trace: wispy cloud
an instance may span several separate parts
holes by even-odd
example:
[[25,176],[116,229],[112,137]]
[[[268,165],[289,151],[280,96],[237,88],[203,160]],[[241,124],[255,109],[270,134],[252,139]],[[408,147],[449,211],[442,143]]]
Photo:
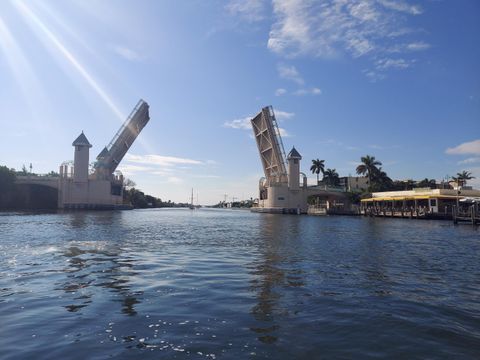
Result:
[[376,68],[378,70],[385,70],[393,68],[394,69],[405,69],[411,66],[414,62],[413,60],[409,61],[406,60],[402,58],[393,59],[391,58],[382,58],[384,59],[380,59],[375,62]]
[[213,160],[202,161],[188,158],[169,156],[165,156],[156,154],[138,155],[127,153],[118,168],[124,175],[129,177],[141,174],[143,176],[147,175],[154,176],[160,181],[171,183],[179,183],[184,182],[183,178],[188,177],[196,176],[195,172],[200,171],[205,171],[207,168],[211,170],[211,165]]
[[265,19],[266,13],[266,2],[262,0],[230,0],[225,6],[226,11],[234,16],[239,16],[244,20],[251,23],[261,21]]
[[[292,92],[293,95],[301,96],[306,95],[319,95],[322,93],[320,88],[316,87],[308,88],[304,87],[305,85],[305,81],[298,70],[297,70],[295,66],[282,63],[277,65],[278,75],[282,78],[291,81],[302,87]],[[286,89],[278,89],[275,93],[276,97],[287,93]]]
[[125,156],[124,160],[131,163],[145,164],[161,166],[166,167],[172,167],[172,166],[188,164],[195,165],[201,165],[205,163],[198,160],[168,156],[156,155],[157,154],[140,155],[136,155],[128,153]]
[[423,13],[423,11],[421,7],[417,5],[411,5],[408,3],[404,1],[400,0],[376,0],[385,7],[396,11],[402,12],[413,15],[419,15]]
[[480,155],[480,139],[476,140],[475,140],[468,142],[463,143],[455,147],[446,149],[446,154],[455,155],[460,155],[469,154]]
[[[252,128],[251,124],[251,120],[254,116],[248,116],[241,118],[232,120],[224,123],[223,126],[228,128],[246,130],[251,130]],[[292,118],[296,115],[294,113],[281,110],[274,110],[275,116],[278,121],[284,121]],[[279,132],[282,137],[291,137],[292,135],[288,133],[286,129],[279,127]],[[253,140],[254,136],[250,133],[250,136]]]
[[279,126],[279,132],[281,136],[281,137],[285,138],[287,137],[291,137],[293,136],[289,133],[283,128],[280,128]]
[[281,63],[277,65],[277,67],[278,73],[281,78],[292,81],[298,84],[299,85],[303,85],[305,81],[299,73],[297,69],[292,65],[288,65]]
[[321,89],[320,89],[316,87],[312,88],[308,88],[310,89],[302,88],[297,90],[293,92],[293,94],[298,96],[311,95],[321,95],[322,93]]
[[224,123],[224,127],[232,128],[235,129],[242,129],[246,130],[251,129],[251,125],[250,120],[253,118],[251,117],[243,117],[245,118],[236,119],[229,121],[228,121]]
[[[251,119],[255,116],[249,116],[241,118],[240,118],[229,121],[226,121],[223,125],[224,127],[236,129],[251,130],[252,128],[251,123]],[[290,119],[294,117],[295,113],[285,111],[281,110],[274,110],[275,116],[277,120],[282,121]]]
[[406,49],[413,51],[419,51],[428,49],[432,46],[430,44],[420,41],[416,42],[410,43],[406,45]]
[[274,110],[275,116],[277,120],[287,120],[293,118],[295,115],[295,113],[279,110]]
[[480,163],[480,157],[471,157],[458,162],[459,165],[467,164],[471,164]]
[[[295,0],[272,0],[274,19],[267,45],[271,51],[289,58],[304,56],[311,56],[323,58],[334,58],[343,54],[348,54],[354,58],[368,57],[372,60],[374,69],[384,73],[387,69],[404,69],[412,65],[412,61],[402,58],[386,58],[385,54],[420,51],[429,49],[430,45],[425,42],[418,40],[408,42],[403,46],[398,46],[399,39],[407,35],[411,35],[413,30],[406,27],[405,23],[408,17],[422,14],[422,8],[405,1],[397,0],[360,0],[354,1],[342,0],[309,1]],[[296,77],[294,72],[290,71],[290,78],[294,78],[299,83],[301,77]],[[376,59],[384,57],[383,61],[375,63]],[[376,81],[385,76],[374,76]],[[284,70],[295,70],[287,66]],[[372,73],[366,73],[368,77],[372,78]]]
[[116,54],[129,61],[136,62],[143,60],[143,57],[139,54],[130,48],[124,46],[118,45],[112,45],[111,47],[112,49]]

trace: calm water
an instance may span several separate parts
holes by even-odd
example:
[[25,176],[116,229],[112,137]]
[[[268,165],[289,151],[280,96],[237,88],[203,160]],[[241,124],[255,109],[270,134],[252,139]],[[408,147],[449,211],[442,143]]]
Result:
[[317,217],[255,214],[245,211],[209,210],[160,210],[29,215],[0,213],[0,359],[51,359],[160,358],[223,359],[257,358],[288,359],[401,357],[406,358],[480,358],[480,231],[470,226],[454,226],[449,222],[341,217]]

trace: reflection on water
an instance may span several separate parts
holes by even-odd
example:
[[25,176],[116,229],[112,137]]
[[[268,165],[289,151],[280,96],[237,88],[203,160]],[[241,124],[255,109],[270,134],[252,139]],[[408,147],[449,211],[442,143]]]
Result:
[[365,357],[480,358],[480,266],[479,230],[440,222],[332,217],[286,216],[215,210],[150,210],[118,212],[70,212],[29,216],[13,214],[0,215],[0,316],[2,320],[1,359],[104,358],[227,358],[360,358]]
[[80,293],[81,295],[73,299],[78,300],[79,304],[71,304],[64,306],[68,311],[75,312],[91,303],[94,295],[94,290],[90,287],[101,287],[118,293],[121,298],[122,308],[122,312],[128,315],[136,315],[135,305],[140,303],[139,297],[142,295],[142,291],[136,292],[131,292],[129,286],[130,281],[129,278],[138,274],[134,270],[134,261],[131,259],[122,259],[121,249],[118,247],[110,247],[105,250],[105,244],[91,243],[87,244],[83,244],[83,250],[76,246],[67,247],[63,255],[68,258],[67,266],[64,270],[67,274],[66,281],[59,287],[68,293]]
[[251,289],[257,293],[258,302],[250,311],[261,325],[250,329],[258,335],[258,340],[265,343],[273,343],[277,341],[277,331],[281,327],[275,320],[276,316],[287,316],[292,310],[282,300],[289,287],[301,287],[305,285],[302,275],[303,271],[295,266],[296,262],[292,251],[298,247],[299,223],[290,217],[283,217],[272,215],[265,215],[260,218],[260,227],[263,232],[258,245],[261,250],[261,256],[249,267],[254,267],[250,272],[253,276],[251,283]]
[[387,267],[385,263],[389,259],[388,249],[383,241],[385,227],[372,221],[360,245],[360,250],[359,268],[365,277],[364,286],[374,295],[382,296],[389,295],[391,291],[390,288],[391,281],[387,273]]

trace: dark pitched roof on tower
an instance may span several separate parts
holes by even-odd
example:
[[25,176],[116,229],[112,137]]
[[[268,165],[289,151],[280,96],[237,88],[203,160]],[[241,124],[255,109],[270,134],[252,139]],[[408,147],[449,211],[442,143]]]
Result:
[[88,140],[82,130],[82,132],[72,144],[72,146],[85,146],[92,147]]
[[105,158],[109,153],[108,149],[106,148],[108,147],[104,147],[104,148],[97,157],[97,159]]
[[297,158],[301,159],[302,157],[299,153],[295,148],[294,146],[291,151],[289,153],[287,157],[288,158]]

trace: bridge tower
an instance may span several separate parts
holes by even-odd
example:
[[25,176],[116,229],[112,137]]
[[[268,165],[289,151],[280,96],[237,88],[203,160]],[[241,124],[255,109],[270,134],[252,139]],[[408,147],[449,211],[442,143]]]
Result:
[[288,164],[288,185],[290,190],[300,190],[300,161],[302,157],[294,147],[293,147],[289,154],[287,158]]
[[75,148],[74,155],[74,182],[80,182],[84,183],[88,182],[89,158],[89,150],[92,146],[82,131],[82,132],[72,144]]

